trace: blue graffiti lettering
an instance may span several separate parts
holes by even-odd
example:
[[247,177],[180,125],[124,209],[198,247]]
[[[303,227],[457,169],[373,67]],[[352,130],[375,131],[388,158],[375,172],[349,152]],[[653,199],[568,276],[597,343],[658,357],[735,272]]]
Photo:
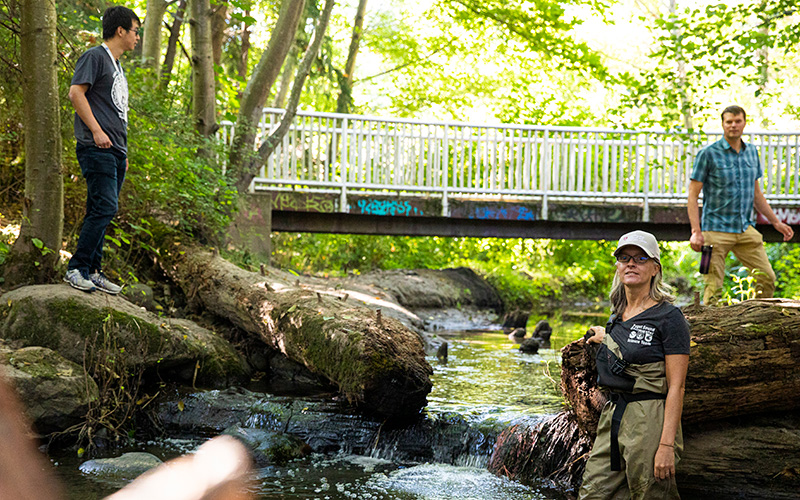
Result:
[[474,212],[469,218],[487,220],[526,220],[530,221],[537,220],[536,214],[530,209],[524,206],[513,206],[505,208],[485,207],[475,207]]
[[357,203],[362,214],[375,215],[381,215],[422,216],[423,212],[417,208],[412,206],[408,201],[386,200],[372,200],[360,199]]
[[536,214],[528,208],[524,206],[520,206],[518,215],[517,220],[527,220],[532,221],[537,220]]

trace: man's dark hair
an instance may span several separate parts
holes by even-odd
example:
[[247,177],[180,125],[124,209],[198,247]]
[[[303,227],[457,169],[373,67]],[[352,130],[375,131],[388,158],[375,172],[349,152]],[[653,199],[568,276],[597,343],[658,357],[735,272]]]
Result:
[[745,110],[741,107],[737,105],[732,105],[725,108],[721,114],[722,119],[724,122],[724,116],[727,112],[735,116],[742,115],[746,121],[746,114]]
[[134,20],[141,25],[141,21],[133,10],[123,6],[116,6],[107,8],[102,17],[103,36],[103,40],[108,40],[114,37],[118,27],[121,27],[126,30],[130,30]]

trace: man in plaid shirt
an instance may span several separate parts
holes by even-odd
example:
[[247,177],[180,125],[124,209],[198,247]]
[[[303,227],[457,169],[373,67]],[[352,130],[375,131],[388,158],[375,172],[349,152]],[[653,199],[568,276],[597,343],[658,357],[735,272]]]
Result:
[[[722,113],[723,138],[700,151],[696,157],[688,191],[688,211],[691,227],[690,246],[697,252],[705,245],[713,245],[709,269],[705,279],[704,304],[715,305],[720,299],[726,256],[731,250],[744,266],[755,271],[756,292],[760,298],[772,298],[775,288],[775,275],[765,252],[762,235],[755,229],[755,209],[764,216],[783,236],[784,241],[789,241],[794,235],[792,228],[779,220],[764,197],[759,181],[762,176],[762,169],[757,149],[741,140],[746,121],[746,113],[740,106],[729,106]],[[698,197],[703,190],[702,230],[699,212]]]

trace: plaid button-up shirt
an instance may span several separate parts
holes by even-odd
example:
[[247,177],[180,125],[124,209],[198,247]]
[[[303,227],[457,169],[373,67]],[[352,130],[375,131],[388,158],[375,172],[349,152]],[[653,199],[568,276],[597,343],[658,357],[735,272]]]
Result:
[[691,179],[702,182],[703,186],[702,230],[732,233],[742,233],[751,225],[755,226],[755,213],[754,204],[755,182],[762,177],[762,170],[757,149],[752,145],[742,142],[742,147],[739,153],[733,150],[725,138],[718,141],[701,150],[696,156]]

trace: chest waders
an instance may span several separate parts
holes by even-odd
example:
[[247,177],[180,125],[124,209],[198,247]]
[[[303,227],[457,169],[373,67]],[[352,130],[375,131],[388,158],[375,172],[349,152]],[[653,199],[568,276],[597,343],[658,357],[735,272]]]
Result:
[[632,365],[623,358],[621,350],[619,346],[610,335],[606,335],[598,349],[596,361],[598,373],[599,385],[611,388],[610,400],[615,406],[612,416],[610,440],[611,471],[622,471],[619,443],[619,435],[621,422],[628,404],[633,402],[666,399],[665,386],[654,387],[646,381],[653,369],[662,371],[664,362],[651,363],[644,365]]
[[666,399],[666,394],[648,392],[636,393],[612,392],[610,396],[610,401],[615,403],[615,407],[612,418],[611,435],[610,441],[611,471],[622,471],[619,444],[619,431],[621,421],[628,403],[638,401]]

